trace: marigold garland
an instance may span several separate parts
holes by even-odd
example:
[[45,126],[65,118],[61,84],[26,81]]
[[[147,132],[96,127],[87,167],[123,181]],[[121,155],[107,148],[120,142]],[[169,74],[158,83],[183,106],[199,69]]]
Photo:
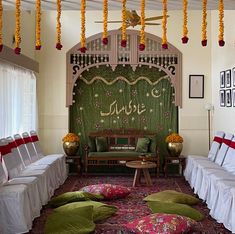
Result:
[[16,54],[20,54],[21,52],[20,44],[21,40],[20,33],[20,16],[21,12],[20,11],[20,7],[21,3],[20,0],[16,0],[15,7],[16,5],[15,14],[15,50],[14,50]]
[[183,32],[182,43],[185,44],[187,43],[189,39],[187,35],[188,35],[188,26],[187,28],[188,18],[187,12],[188,4],[188,0],[183,0]]
[[202,26],[202,42],[201,40],[202,46],[206,46],[207,44],[207,29],[206,31],[207,27],[207,0],[203,0],[202,13],[203,13]]
[[61,25],[60,21],[61,15],[61,0],[57,0],[57,24],[56,28],[57,34],[57,39],[56,48],[59,50],[61,50],[63,46],[62,47],[61,40]]
[[85,29],[86,31],[85,25],[86,19],[85,21],[86,5],[86,0],[81,0],[81,36],[80,40],[81,46],[80,51],[83,53],[85,53],[87,49],[85,46],[86,44]]
[[122,0],[122,29],[121,27],[122,32],[121,45],[122,47],[126,47],[127,42],[126,27],[126,0]]
[[104,45],[107,45],[108,43],[107,30],[108,26],[107,28],[108,24],[107,22],[108,18],[108,0],[104,0],[103,3],[103,23],[104,21],[103,26],[103,34],[102,41]]
[[141,23],[140,38],[140,43],[139,48],[142,52],[145,48],[145,0],[141,0],[141,17],[140,19]]
[[2,0],[0,0],[0,53],[2,51],[3,47],[2,32],[2,17],[3,11]]
[[41,48],[41,37],[40,39],[41,35],[41,0],[36,0],[36,43],[35,48],[36,50],[40,50]]
[[225,45],[224,36],[224,4],[223,0],[219,0],[219,37],[218,35],[219,42],[219,46],[221,46],[221,47]]
[[167,38],[167,0],[162,0],[163,6],[163,12],[162,27],[163,32],[162,39],[162,48],[164,49],[168,49]]

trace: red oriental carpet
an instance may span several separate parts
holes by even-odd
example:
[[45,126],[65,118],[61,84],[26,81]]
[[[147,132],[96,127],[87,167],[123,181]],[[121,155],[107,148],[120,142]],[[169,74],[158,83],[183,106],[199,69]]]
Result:
[[[122,225],[137,218],[145,216],[151,213],[151,212],[147,205],[142,199],[149,194],[165,190],[174,190],[192,195],[193,195],[193,191],[183,177],[155,178],[153,178],[153,187],[147,187],[143,185],[133,188],[132,188],[133,176],[89,176],[85,177],[73,176],[69,176],[64,185],[55,192],[55,196],[65,192],[78,190],[84,186],[100,183],[107,183],[116,184],[129,187],[133,190],[129,196],[123,199],[109,201],[105,201],[105,203],[114,205],[118,208],[118,212],[104,222],[96,225],[96,234],[105,233],[107,234],[122,233],[121,230],[123,230]],[[201,212],[205,215],[205,219],[197,224],[192,233],[201,234],[201,233],[208,234],[213,234],[232,233],[223,227],[223,225],[218,223],[209,215],[209,211],[204,203],[201,202],[193,207]],[[40,217],[34,220],[33,227],[29,234],[42,234],[44,229],[45,224],[47,217],[53,210],[50,208],[45,206],[42,210]]]

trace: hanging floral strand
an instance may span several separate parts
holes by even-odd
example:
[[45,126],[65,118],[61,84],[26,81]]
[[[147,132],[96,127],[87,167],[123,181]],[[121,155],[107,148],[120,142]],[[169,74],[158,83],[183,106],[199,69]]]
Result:
[[0,0],[0,53],[2,51],[3,47],[2,32],[2,17],[3,11],[2,0]]
[[36,50],[40,50],[41,48],[41,38],[40,40],[41,34],[41,0],[36,0],[36,43],[35,48]]
[[62,47],[61,40],[61,25],[60,21],[61,15],[61,0],[57,0],[57,24],[56,28],[57,34],[57,39],[56,48],[59,50],[61,50],[63,46]]
[[183,32],[182,43],[185,44],[187,43],[189,39],[187,35],[188,35],[188,29],[187,25],[188,19],[187,11],[188,5],[188,0],[183,0]]
[[145,0],[141,0],[141,20],[140,18],[141,24],[140,39],[140,41],[139,50],[142,51],[145,49]]
[[203,0],[203,9],[202,7],[203,12],[201,13],[203,13],[202,26],[202,40],[201,42],[202,46],[206,46],[207,44],[207,0]]
[[163,6],[163,12],[162,27],[163,32],[162,39],[162,48],[164,49],[168,49],[167,38],[167,0],[162,0]]
[[20,44],[21,40],[20,33],[20,13],[21,15],[20,8],[20,4],[21,4],[20,0],[16,0],[16,1],[15,5],[16,3],[15,19],[16,23],[15,21],[15,48],[14,50],[16,54],[20,54],[21,52]]
[[107,24],[108,16],[108,0],[104,0],[103,3],[103,23],[104,21],[103,26],[103,34],[102,41],[104,45],[107,45],[108,43],[107,30],[108,22]]
[[224,4],[223,0],[219,0],[219,37],[218,35],[219,42],[219,46],[223,47],[225,45],[224,36]]
[[122,0],[122,29],[121,27],[122,32],[121,45],[122,47],[126,47],[127,42],[126,27],[126,0]]
[[85,53],[87,49],[85,46],[86,44],[85,29],[86,31],[85,24],[86,20],[85,22],[86,5],[86,0],[81,0],[81,37],[80,41],[81,45],[80,52]]

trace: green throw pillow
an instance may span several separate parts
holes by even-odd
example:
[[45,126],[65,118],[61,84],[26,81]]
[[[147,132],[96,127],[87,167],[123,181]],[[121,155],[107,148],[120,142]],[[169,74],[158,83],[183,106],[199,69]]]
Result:
[[152,137],[148,138],[150,139],[149,147],[148,151],[152,153],[156,153],[157,141],[156,137]]
[[96,140],[95,139],[97,138],[93,137],[90,137],[89,135],[88,140],[88,144],[90,153],[91,152],[96,152],[97,151],[96,148]]
[[138,138],[136,147],[136,151],[142,153],[146,153],[148,152],[149,142],[150,144],[150,139],[148,138]]
[[82,201],[80,202],[75,202],[68,204],[65,205],[55,209],[56,212],[58,212],[62,213],[72,211],[80,207],[89,206],[93,206],[93,218],[94,222],[98,222],[104,220],[108,218],[117,212],[117,208],[115,206],[107,205],[103,203],[92,201]]
[[87,206],[83,207],[79,207],[75,209],[71,210],[64,210],[64,212],[54,212],[48,216],[45,227],[45,229],[44,233],[47,234],[86,234],[94,232],[95,228],[95,224],[93,221],[93,206]]
[[102,195],[94,194],[88,192],[80,191],[77,191],[73,192],[67,192],[51,199],[48,204],[53,207],[58,207],[64,205],[68,203],[80,201],[91,200],[102,200],[104,197]]
[[96,146],[97,152],[104,152],[108,151],[108,147],[107,138],[105,137],[96,137]]
[[164,191],[152,194],[151,194],[143,199],[146,201],[156,201],[169,202],[185,204],[192,205],[197,204],[199,201],[199,199],[198,199],[193,196],[179,192],[172,190],[166,190]]
[[183,204],[166,202],[153,201],[149,201],[148,204],[153,213],[163,213],[172,214],[176,214],[188,217],[197,221],[201,221],[204,217],[204,215],[197,210],[187,205]]

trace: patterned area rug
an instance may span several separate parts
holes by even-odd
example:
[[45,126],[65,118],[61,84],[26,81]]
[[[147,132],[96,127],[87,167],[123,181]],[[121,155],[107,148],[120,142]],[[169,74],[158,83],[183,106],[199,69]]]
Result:
[[[111,234],[119,233],[123,229],[121,225],[138,218],[152,213],[143,200],[144,197],[152,193],[170,189],[193,195],[193,191],[183,177],[156,178],[152,178],[154,186],[150,187],[147,187],[143,184],[140,186],[132,188],[133,178],[132,176],[90,176],[84,177],[70,176],[66,181],[64,185],[55,192],[55,196],[68,191],[74,191],[78,190],[84,186],[100,183],[108,183],[121,185],[131,187],[133,192],[128,197],[119,200],[107,201],[105,203],[114,205],[118,207],[118,212],[103,223],[97,224],[95,233],[98,234],[102,233]],[[218,223],[209,215],[209,211],[204,203],[200,202],[199,204],[193,207],[205,215],[205,219],[197,224],[192,233],[201,234],[201,233],[209,234],[232,233],[223,227],[223,225]],[[30,232],[30,234],[42,234],[47,217],[52,211],[52,209],[48,207],[44,207],[39,218],[35,219],[33,224],[33,228]]]

